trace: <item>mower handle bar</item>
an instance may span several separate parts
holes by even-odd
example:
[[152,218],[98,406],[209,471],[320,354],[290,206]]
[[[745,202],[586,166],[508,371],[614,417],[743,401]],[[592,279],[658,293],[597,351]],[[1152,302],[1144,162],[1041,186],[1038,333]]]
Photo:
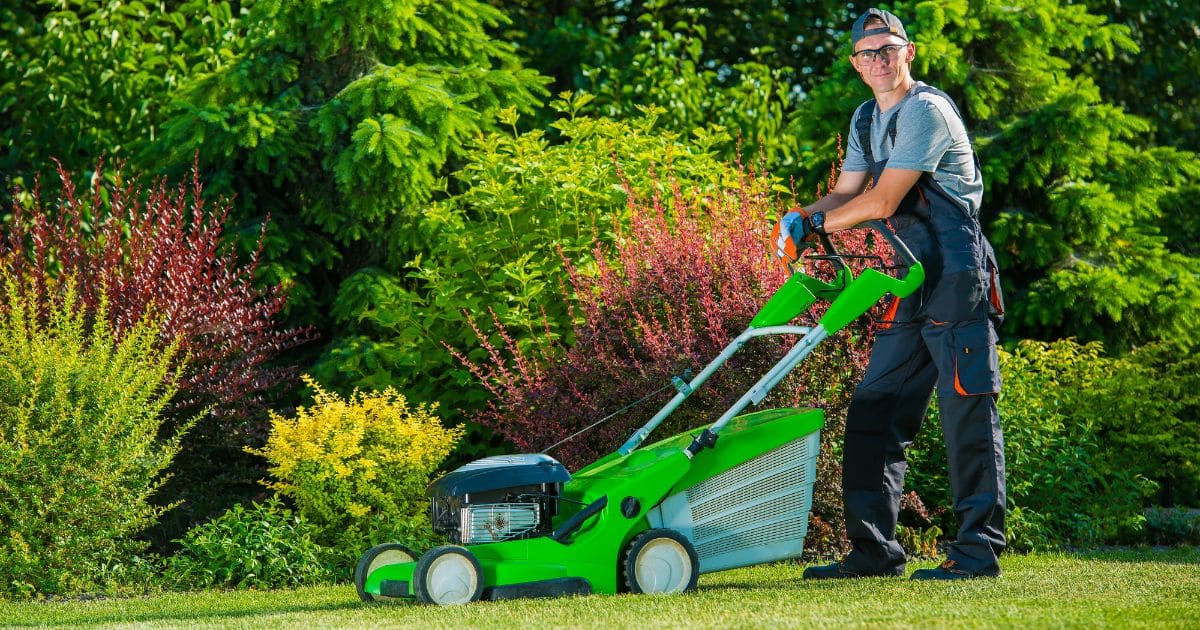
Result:
[[[892,247],[898,257],[905,267],[911,267],[918,262],[911,251],[884,219],[874,219],[859,223],[851,229],[869,228],[873,229],[886,239]],[[843,256],[839,253],[827,234],[820,233],[818,239],[822,248],[827,253],[827,258],[838,266],[844,268]]]
[[[830,323],[830,311],[816,327],[774,326],[748,329],[734,340],[668,403],[645,425],[638,430],[618,449],[618,453],[625,455],[632,451],[696,389],[752,337],[776,334],[801,334],[801,340],[748,391],[711,426],[702,432],[685,451],[690,458],[703,449],[712,447],[720,430],[748,405],[761,403],[772,389],[822,341],[849,321],[862,313],[862,299],[877,300],[879,296],[867,291],[865,295],[859,292],[857,305],[836,310],[836,302],[829,311],[839,310],[838,316]],[[859,224],[856,228],[872,228],[881,234],[892,246],[897,256],[906,267],[917,272],[904,279],[870,269],[863,273],[874,274],[885,283],[873,285],[881,294],[889,291],[900,297],[908,296],[924,279],[920,264],[907,246],[883,220],[871,220]],[[846,270],[845,264],[826,234],[818,236],[830,260]]]

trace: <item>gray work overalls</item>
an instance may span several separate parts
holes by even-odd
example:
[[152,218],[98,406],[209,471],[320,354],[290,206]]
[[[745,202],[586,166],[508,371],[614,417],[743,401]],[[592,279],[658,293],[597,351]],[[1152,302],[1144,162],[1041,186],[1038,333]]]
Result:
[[[994,256],[977,220],[933,180],[931,173],[923,174],[888,221],[925,267],[927,279],[920,292],[892,303],[882,329],[877,334],[864,379],[855,390],[848,413],[843,460],[843,488],[847,533],[854,549],[844,562],[847,569],[868,574],[901,574],[906,554],[894,537],[906,465],[904,451],[915,439],[936,388],[949,465],[949,473],[959,531],[948,555],[961,569],[989,575],[998,571],[997,556],[1004,548],[1005,466],[997,406],[1000,381],[994,326],[1003,312]],[[888,161],[873,159],[870,137],[874,101],[863,107],[854,125],[874,184]],[[908,96],[927,91],[953,101],[935,88],[920,85]],[[898,113],[892,117],[887,132],[894,145]]]

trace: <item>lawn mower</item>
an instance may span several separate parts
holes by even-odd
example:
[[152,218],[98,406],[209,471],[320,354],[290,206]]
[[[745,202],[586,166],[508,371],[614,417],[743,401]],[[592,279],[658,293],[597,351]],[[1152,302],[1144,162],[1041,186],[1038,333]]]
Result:
[[[924,269],[884,222],[866,222],[890,242],[902,266],[868,266],[855,277],[826,236],[819,239],[826,254],[807,256],[834,264],[834,278],[828,283],[793,268],[792,274],[739,335],[690,381],[675,376],[676,395],[614,452],[574,473],[545,453],[487,457],[467,464],[435,480],[429,487],[432,525],[454,544],[436,547],[419,556],[401,543],[375,545],[360,558],[353,575],[357,592],[365,602],[411,598],[427,604],[452,605],[479,600],[600,593],[677,593],[694,589],[699,574],[799,557],[807,531],[823,415],[820,409],[784,408],[742,413],[750,404],[757,404],[824,339],[866,312],[886,294],[907,297],[924,281]],[[713,424],[642,446],[647,436],[747,342],[768,335],[796,335],[800,340]],[[814,327],[790,323],[820,298],[831,304]]]

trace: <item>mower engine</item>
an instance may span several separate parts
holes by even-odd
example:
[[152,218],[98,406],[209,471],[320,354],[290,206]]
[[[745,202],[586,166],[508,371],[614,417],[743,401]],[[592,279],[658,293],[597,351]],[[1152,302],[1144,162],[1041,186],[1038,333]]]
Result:
[[551,457],[540,453],[489,457],[471,462],[445,475],[430,485],[431,519],[434,530],[446,535],[456,544],[467,545],[541,536],[552,533],[551,520],[557,513],[562,487],[571,477],[563,465]]

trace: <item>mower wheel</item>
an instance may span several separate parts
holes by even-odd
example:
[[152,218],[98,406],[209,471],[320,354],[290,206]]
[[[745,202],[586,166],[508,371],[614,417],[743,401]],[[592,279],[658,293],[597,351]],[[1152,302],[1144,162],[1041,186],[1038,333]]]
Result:
[[447,545],[434,548],[422,555],[415,568],[413,578],[413,590],[418,601],[428,604],[451,605],[468,603],[480,599],[483,588],[483,574],[481,566],[474,554],[464,547],[452,545]]
[[396,543],[385,543],[374,547],[367,551],[360,559],[354,571],[353,580],[359,596],[364,602],[385,601],[395,599],[390,597],[374,595],[365,591],[365,584],[368,576],[378,568],[389,565],[416,562],[417,556],[411,549],[404,545]]
[[699,572],[699,561],[694,547],[688,539],[677,531],[669,529],[649,529],[636,536],[626,548],[624,556],[624,578],[626,586],[634,593],[676,593],[692,591],[696,588]]

